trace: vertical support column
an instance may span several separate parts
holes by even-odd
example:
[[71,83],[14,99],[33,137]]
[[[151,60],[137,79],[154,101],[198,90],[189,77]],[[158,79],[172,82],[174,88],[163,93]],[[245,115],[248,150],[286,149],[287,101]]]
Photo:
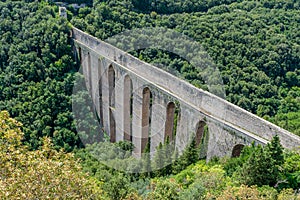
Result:
[[110,133],[110,114],[109,89],[108,70],[108,66],[112,65],[110,61],[106,59],[102,59],[101,62],[103,71],[102,74],[101,78],[102,88],[102,100],[103,106],[102,104],[103,114],[103,125],[105,133],[109,135]]
[[181,153],[191,141],[193,135],[194,137],[195,135],[195,131],[196,125],[200,119],[204,118],[203,117],[199,112],[191,108],[183,102],[181,102],[180,111],[180,121],[178,125],[177,126],[176,138],[175,145],[180,154]]
[[181,154],[184,149],[188,143],[189,141],[189,127],[188,129],[189,123],[190,113],[189,111],[183,103],[182,102],[181,111],[181,119],[179,123],[178,122],[176,138],[175,142],[175,146],[179,153]]
[[[208,145],[207,156],[207,160],[210,160],[213,156],[221,157],[225,156],[228,151],[227,149],[231,149],[229,150],[231,151],[232,146],[228,144],[225,143],[226,139],[225,138],[231,139],[230,138],[230,134],[229,134],[224,130],[216,124],[208,121],[209,132]],[[230,154],[231,152],[227,155],[230,156],[232,156]]]
[[123,117],[124,109],[123,111],[124,106],[124,102],[123,101],[124,97],[123,92],[124,94],[124,77],[121,75],[122,73],[118,65],[115,64],[114,66],[115,74],[115,85],[113,94],[114,96],[114,109],[112,109],[114,114],[115,123],[116,135],[116,142],[121,141],[123,141],[124,129],[123,125],[124,115]]
[[89,68],[88,64],[89,66],[88,59],[88,55],[89,55],[87,51],[82,51],[82,55],[81,62],[82,70],[84,77],[85,81],[85,85],[87,89],[88,91],[89,89],[89,73],[88,68]]
[[155,156],[154,155],[156,151],[156,147],[160,144],[158,143],[164,143],[165,122],[166,120],[166,103],[165,96],[156,91],[155,96],[153,100],[152,110],[151,123],[150,148],[151,156]]
[[142,124],[142,115],[143,95],[143,88],[141,88],[141,85],[143,85],[136,80],[135,81],[133,84],[134,88],[133,89],[133,106],[132,125],[132,141],[135,147],[133,154],[135,157],[139,157],[141,156],[141,152]]
[[93,100],[94,106],[94,108],[97,112],[99,117],[98,107],[99,109],[99,87],[98,83],[99,77],[98,75],[99,71],[98,64],[98,60],[97,55],[93,54],[91,54],[90,57],[91,67],[90,78],[91,96]]
[[124,88],[123,93],[124,91],[123,102],[123,124],[124,134],[124,140],[128,141],[132,141],[132,106],[133,108],[132,101],[132,82],[129,76],[130,75],[126,75],[124,79]]

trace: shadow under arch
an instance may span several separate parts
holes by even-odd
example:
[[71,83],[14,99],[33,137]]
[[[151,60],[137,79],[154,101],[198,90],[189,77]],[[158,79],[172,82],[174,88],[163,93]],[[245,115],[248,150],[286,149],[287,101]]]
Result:
[[241,152],[245,145],[243,144],[238,144],[233,147],[233,148],[231,157],[235,158],[233,157],[239,157],[241,153]]
[[196,126],[196,132],[195,136],[196,146],[199,147],[202,142],[204,137],[205,137],[205,130],[206,122],[204,120],[200,120],[200,122],[199,120]]
[[126,140],[132,142],[132,124],[133,106],[133,94],[132,96],[133,86],[132,81],[129,75],[127,73],[124,78],[124,89],[123,110],[124,134],[124,140]]
[[169,139],[169,141],[173,141],[174,125],[175,113],[175,109],[176,107],[174,102],[169,102],[167,105],[166,111],[166,115],[165,130],[165,136],[164,134],[165,141],[168,137]]
[[152,102],[152,93],[148,86],[143,89],[142,112],[142,128],[141,149],[141,153],[143,153],[147,145],[150,141],[150,137],[149,139],[151,127]]
[[109,94],[109,117],[110,123],[109,121],[110,127],[110,141],[112,142],[116,142],[116,124],[115,119],[113,113],[113,112],[115,105],[115,71],[112,65],[110,65],[108,69],[108,76]]

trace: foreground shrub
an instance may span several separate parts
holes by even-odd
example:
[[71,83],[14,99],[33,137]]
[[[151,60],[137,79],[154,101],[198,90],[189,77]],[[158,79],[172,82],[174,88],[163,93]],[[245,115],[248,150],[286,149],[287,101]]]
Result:
[[230,186],[222,192],[219,196],[215,196],[210,194],[207,195],[207,199],[226,200],[230,199],[231,200],[249,200],[247,199],[256,200],[270,200],[274,199],[274,195],[265,196],[265,191],[264,193],[260,192],[256,186],[251,186],[251,187],[244,185],[242,185],[238,187],[234,187]]
[[22,145],[21,140],[23,136],[21,129],[22,124],[11,118],[7,112],[3,111],[0,114],[0,195],[0,199],[85,199],[104,199],[105,194],[100,188],[100,183],[82,173],[79,163],[74,159],[73,154],[67,154],[62,151],[55,151],[49,138],[44,138],[44,143],[40,150],[33,151],[29,151],[27,147]]

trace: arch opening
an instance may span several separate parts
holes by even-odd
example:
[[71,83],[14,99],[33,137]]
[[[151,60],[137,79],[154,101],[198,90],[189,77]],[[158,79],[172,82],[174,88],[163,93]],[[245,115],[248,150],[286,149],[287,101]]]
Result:
[[126,75],[124,79],[124,100],[123,104],[124,114],[124,140],[126,140],[132,142],[132,119],[133,111],[132,106],[133,108],[133,104],[132,85],[132,81],[129,76],[130,75]]
[[202,120],[198,122],[196,128],[196,133],[195,137],[196,145],[198,148],[203,142],[204,134],[206,123],[206,122]]
[[149,137],[151,134],[151,123],[152,105],[152,94],[149,88],[147,87],[143,89],[143,93],[142,112],[142,135],[141,148],[141,152],[145,152],[144,151],[148,143],[150,143],[150,137]]
[[116,142],[116,126],[115,119],[113,115],[113,111],[115,104],[115,73],[114,69],[111,64],[108,70],[108,75],[109,93],[109,111],[110,129],[110,141],[112,142]]
[[115,105],[115,71],[111,64],[108,70],[108,76],[109,92],[109,105],[110,107],[114,107]]
[[166,115],[165,130],[165,135],[164,137],[166,142],[167,138],[169,138],[169,141],[171,141],[173,140],[174,126],[175,122],[174,124],[175,116],[175,109],[176,107],[174,103],[173,102],[169,102],[171,103],[168,103],[166,111]]
[[233,157],[239,157],[241,153],[243,148],[244,148],[245,145],[241,144],[238,144],[233,147],[233,148],[231,157],[235,158]]

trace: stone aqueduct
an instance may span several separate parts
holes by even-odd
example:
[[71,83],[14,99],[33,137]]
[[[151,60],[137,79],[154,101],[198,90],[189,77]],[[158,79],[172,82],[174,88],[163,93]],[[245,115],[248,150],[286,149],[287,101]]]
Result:
[[[225,156],[238,155],[243,145],[248,145],[253,142],[257,144],[266,144],[275,134],[279,135],[282,145],[287,148],[300,147],[300,138],[277,126],[242,109],[210,93],[197,88],[186,82],[162,70],[142,61],[115,47],[91,36],[73,27],[72,34],[76,55],[81,63],[87,87],[90,93],[99,116],[102,120],[105,132],[109,134],[111,142],[126,140],[132,141],[135,146],[134,152],[138,157],[142,152],[150,138],[151,153],[159,143],[165,141],[167,137],[174,142],[178,150],[183,150],[190,140],[192,135],[196,136],[197,145],[203,145],[207,159],[216,156]],[[204,131],[207,125],[209,131]]]

